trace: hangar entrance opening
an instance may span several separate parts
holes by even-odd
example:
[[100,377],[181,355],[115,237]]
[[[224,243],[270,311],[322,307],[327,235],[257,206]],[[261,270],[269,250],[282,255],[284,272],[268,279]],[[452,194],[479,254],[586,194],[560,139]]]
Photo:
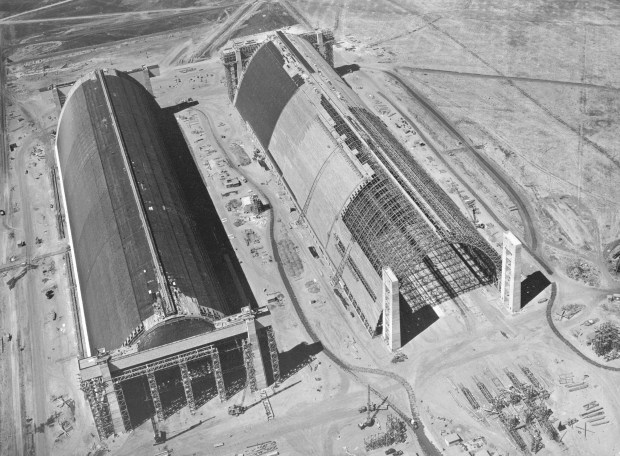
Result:
[[[132,430],[136,428],[156,414],[153,397],[146,374],[120,382],[124,395]],[[246,369],[244,364],[242,339],[234,339],[218,345],[218,351],[227,398],[232,396],[245,387],[247,378]],[[154,372],[163,413],[165,420],[189,404],[184,390],[182,370],[180,364]],[[211,357],[206,357],[187,362],[187,367],[196,409],[218,396],[218,390]],[[118,374],[123,376],[123,371]]]

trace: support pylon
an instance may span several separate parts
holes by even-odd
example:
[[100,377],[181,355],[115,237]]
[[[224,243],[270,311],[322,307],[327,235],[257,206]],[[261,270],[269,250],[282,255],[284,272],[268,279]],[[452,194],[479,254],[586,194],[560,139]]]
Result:
[[257,392],[256,376],[254,368],[252,349],[251,344],[247,339],[243,339],[242,344],[242,349],[244,364],[246,371],[246,381],[250,388],[251,392]]
[[263,354],[262,353],[258,335],[258,329],[256,320],[253,317],[246,319],[246,323],[248,332],[248,341],[251,348],[254,373],[256,380],[256,386],[258,390],[263,389],[267,387],[267,383],[265,371]]
[[212,365],[219,397],[222,403],[226,400],[226,390],[222,372],[219,354],[219,351],[214,347],[211,355]]
[[266,330],[269,350],[273,375],[274,383],[279,384],[280,380],[279,355],[277,345],[273,329],[270,325]]
[[132,426],[126,403],[122,386],[120,382],[116,383],[115,381],[114,386],[114,390],[115,390],[124,426],[126,432],[132,430]]
[[186,362],[180,362],[179,365],[180,368],[182,381],[187,401],[188,406],[191,414],[194,414],[196,409],[194,397],[191,382],[191,378],[189,374],[189,370]]
[[156,414],[159,421],[164,421],[164,417],[163,406],[162,406],[157,384],[154,372],[150,371],[151,372],[147,372],[147,378],[152,399]]

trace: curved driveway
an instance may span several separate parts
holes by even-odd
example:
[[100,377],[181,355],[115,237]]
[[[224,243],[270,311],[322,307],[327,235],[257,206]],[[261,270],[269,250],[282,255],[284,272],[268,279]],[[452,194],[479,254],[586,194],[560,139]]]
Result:
[[599,363],[591,359],[585,355],[578,349],[567,339],[562,335],[555,325],[552,318],[552,309],[557,293],[557,285],[554,281],[551,285],[552,287],[551,295],[547,304],[546,313],[546,318],[549,326],[556,336],[569,348],[582,359],[592,365],[609,371],[620,372],[620,367],[615,367]]

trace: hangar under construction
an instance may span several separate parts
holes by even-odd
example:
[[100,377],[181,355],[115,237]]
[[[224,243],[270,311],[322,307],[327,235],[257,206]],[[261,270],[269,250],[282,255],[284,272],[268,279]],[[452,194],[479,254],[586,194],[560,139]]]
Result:
[[[421,167],[411,152],[405,149],[380,118],[373,114],[332,68],[331,54],[332,34],[323,30],[299,35],[277,31],[234,42],[222,51],[221,58],[226,68],[230,98],[289,191],[303,220],[307,221],[324,257],[331,268],[333,283],[338,284],[372,336],[386,332],[386,326],[399,325],[399,319],[382,319],[385,296],[401,308],[405,303],[413,310],[442,302],[481,285],[496,283],[501,264],[499,255],[482,237],[445,192]],[[397,288],[385,294],[382,277],[393,277],[392,283]],[[400,328],[394,328],[395,334],[400,334]],[[399,342],[389,347],[398,349]]]
[[243,290],[229,291],[221,285],[238,284],[240,280],[228,280],[236,272],[232,263],[233,253],[208,248],[199,230],[210,235],[222,227],[215,216],[210,226],[197,226],[188,208],[187,195],[175,170],[177,158],[170,155],[163,132],[170,132],[171,125],[163,126],[164,115],[151,94],[137,79],[117,71],[97,70],[77,81],[67,95],[59,120],[56,150],[72,248],[69,269],[74,279],[81,358],[79,362],[82,388],[90,404],[99,434],[102,438],[134,427],[153,415],[160,421],[187,403],[191,412],[214,395],[225,399],[233,386],[247,383],[253,390],[265,388],[269,382],[279,381],[278,355],[270,314],[266,308],[251,308]]

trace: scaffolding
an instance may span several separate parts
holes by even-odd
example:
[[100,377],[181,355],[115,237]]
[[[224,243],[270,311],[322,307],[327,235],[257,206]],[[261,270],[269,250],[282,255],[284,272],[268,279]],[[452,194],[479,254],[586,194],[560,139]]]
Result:
[[365,438],[364,441],[366,451],[370,451],[398,443],[402,443],[406,441],[407,437],[407,431],[405,422],[391,415],[387,415],[386,432],[372,435]]
[[114,390],[116,394],[117,399],[125,431],[129,431],[133,429],[133,428],[129,414],[121,383],[113,382]]
[[146,374],[150,392],[153,404],[155,409],[156,415],[159,421],[164,421],[164,413],[159,392],[155,375],[153,371],[148,371]]
[[[500,257],[479,235],[446,194],[414,160],[378,118],[362,108],[350,107],[355,119],[349,117],[347,122],[325,95],[321,95],[321,105],[330,118],[329,123],[349,149],[355,154],[362,164],[369,164],[375,176],[365,184],[344,210],[343,220],[378,273],[385,266],[391,266],[401,282],[401,292],[414,310],[428,304],[439,303],[481,285],[495,281]],[[349,265],[356,275],[354,265]]]
[[96,428],[99,436],[102,440],[114,434],[114,429],[104,383],[101,377],[95,377],[81,382],[80,387],[85,394],[90,406],[95,423]]
[[[501,426],[520,451],[527,454],[531,452],[536,453],[544,447],[542,436],[543,432],[550,440],[559,441],[559,434],[550,419],[552,412],[547,406],[545,401],[550,397],[550,393],[545,389],[530,369],[524,366],[520,366],[521,371],[529,379],[529,383],[521,380],[511,371],[505,367],[504,372],[512,384],[509,388],[505,387],[497,377],[491,377],[495,386],[500,392],[493,394],[481,380],[474,376],[472,378],[482,395],[490,405],[491,409],[481,408],[486,412],[497,417]],[[480,408],[478,400],[467,387],[459,385],[460,389],[475,410]]]
[[190,361],[207,357],[217,353],[217,348],[211,345],[209,345],[167,358],[128,369],[113,377],[113,382],[118,383],[147,374],[149,371],[153,372],[169,368],[184,362],[186,363]]
[[251,392],[257,392],[257,385],[253,359],[252,345],[247,338],[242,341],[242,346],[243,358],[246,371],[246,381],[250,388]]
[[258,43],[252,38],[240,43],[233,43],[232,47],[223,49],[220,55],[220,58],[225,68],[225,75],[229,98],[232,103],[237,91],[243,72],[247,66],[250,59],[262,43]]
[[330,66],[334,67],[333,54],[334,35],[331,30],[321,29],[301,34],[300,37],[310,43],[329,64]]
[[277,345],[273,329],[270,325],[266,330],[267,335],[267,339],[270,357],[273,375],[273,380],[276,385],[279,384],[281,377],[280,379],[279,355]]
[[[361,152],[358,156],[363,163],[368,163],[375,173],[373,178],[347,207],[343,218],[347,226],[377,272],[384,266],[390,265],[401,281],[401,292],[414,310],[428,304],[432,305],[457,296],[478,286],[495,282],[500,262],[499,255],[491,248],[443,191],[413,159],[377,118],[362,108],[351,107],[351,111],[367,133],[364,144],[359,138],[353,143],[360,143]],[[339,127],[346,134],[354,134],[349,127]],[[341,116],[336,125],[343,122]]]
[[218,350],[214,348],[211,354],[212,368],[214,373],[218,394],[221,402],[224,402],[227,398],[226,389],[224,381],[223,374],[221,366],[219,354]]
[[196,407],[193,391],[191,383],[191,378],[189,374],[189,370],[186,362],[179,363],[181,375],[182,382],[190,413],[193,415],[195,413]]

